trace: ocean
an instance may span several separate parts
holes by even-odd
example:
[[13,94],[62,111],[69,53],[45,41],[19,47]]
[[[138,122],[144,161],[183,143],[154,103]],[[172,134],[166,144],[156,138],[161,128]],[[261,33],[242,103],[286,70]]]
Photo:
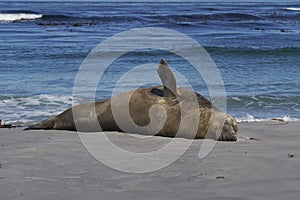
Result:
[[[203,46],[214,61],[221,74],[224,83],[227,99],[227,108],[226,112],[234,116],[240,121],[260,121],[280,118],[289,121],[300,120],[300,4],[296,2],[238,3],[216,3],[191,2],[187,3],[173,2],[145,3],[137,2],[121,2],[117,3],[101,2],[74,2],[54,1],[28,2],[0,1],[0,118],[6,123],[23,126],[35,123],[57,114],[72,106],[74,82],[78,71],[85,58],[99,43],[116,34],[135,28],[156,27],[172,29],[189,36]],[[183,69],[185,77],[189,80],[194,90],[208,98],[210,97],[204,82],[194,77],[194,71],[189,69],[188,63],[169,52],[148,51],[142,52],[132,52],[115,61],[110,69],[105,72],[105,80],[100,82],[96,92],[97,100],[111,97],[115,82],[132,66],[141,65],[151,62],[158,63],[161,58],[166,58],[170,66],[179,71]],[[131,78],[128,85],[123,85],[124,90],[130,90],[136,79]],[[83,102],[82,98],[74,101]]]

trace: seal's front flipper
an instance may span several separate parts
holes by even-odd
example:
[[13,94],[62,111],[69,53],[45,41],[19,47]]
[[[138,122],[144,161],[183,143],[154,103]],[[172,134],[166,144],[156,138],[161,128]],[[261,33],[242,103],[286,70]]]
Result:
[[176,80],[174,75],[170,68],[168,66],[167,62],[163,59],[162,58],[158,67],[157,71],[163,84],[164,88],[164,95],[167,97],[175,96],[177,95],[176,84]]

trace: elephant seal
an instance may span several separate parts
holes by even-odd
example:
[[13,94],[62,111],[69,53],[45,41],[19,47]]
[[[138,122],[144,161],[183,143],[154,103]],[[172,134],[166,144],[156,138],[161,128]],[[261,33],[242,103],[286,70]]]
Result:
[[[237,122],[233,117],[222,112],[213,106],[211,102],[201,95],[190,90],[176,86],[176,80],[174,75],[165,60],[161,60],[157,70],[163,85],[151,88],[146,88],[130,91],[114,96],[109,99],[97,102],[78,105],[68,109],[62,113],[56,116],[29,127],[25,130],[34,129],[50,129],[80,131],[92,132],[95,131],[116,131],[170,137],[179,137],[195,139],[202,139],[206,138],[224,141],[237,141],[237,136],[238,126]],[[191,133],[191,125],[196,127],[195,133]],[[182,118],[187,119],[187,124],[181,123]],[[196,101],[196,106],[192,106],[193,96]],[[126,107],[131,117],[121,114],[126,113]],[[127,98],[129,108],[125,106]],[[116,121],[115,114],[120,115]],[[177,133],[180,128],[180,134]]]

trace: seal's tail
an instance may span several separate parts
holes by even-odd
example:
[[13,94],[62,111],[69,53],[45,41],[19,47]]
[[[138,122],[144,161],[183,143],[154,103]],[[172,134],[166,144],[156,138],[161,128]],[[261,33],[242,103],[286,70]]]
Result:
[[53,118],[49,119],[43,121],[39,123],[28,127],[23,130],[41,129],[53,129],[54,127],[54,122]]

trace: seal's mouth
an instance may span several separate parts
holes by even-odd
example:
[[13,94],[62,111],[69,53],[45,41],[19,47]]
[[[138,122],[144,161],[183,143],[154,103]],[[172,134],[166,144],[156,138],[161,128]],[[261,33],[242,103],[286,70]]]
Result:
[[236,132],[232,133],[222,133],[219,138],[218,140],[221,141],[237,141],[237,136]]

